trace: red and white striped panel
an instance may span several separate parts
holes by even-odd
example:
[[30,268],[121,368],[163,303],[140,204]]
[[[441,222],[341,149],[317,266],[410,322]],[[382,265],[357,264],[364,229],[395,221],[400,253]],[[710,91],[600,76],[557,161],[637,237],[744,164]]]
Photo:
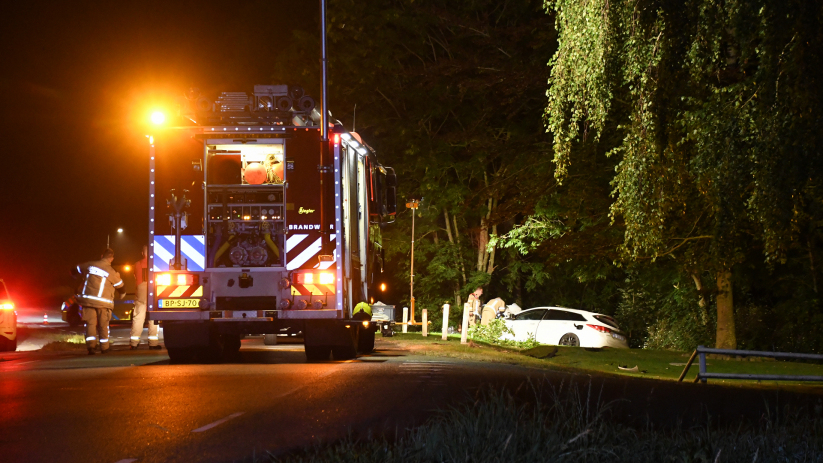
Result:
[[[327,269],[336,264],[336,250],[332,262],[322,262],[318,264],[317,257],[321,249],[321,237],[317,232],[309,234],[304,234],[295,233],[289,235],[286,241],[286,246],[287,270],[293,270],[301,268],[307,263],[312,264],[309,268]],[[331,233],[330,238],[333,243],[337,235]]]

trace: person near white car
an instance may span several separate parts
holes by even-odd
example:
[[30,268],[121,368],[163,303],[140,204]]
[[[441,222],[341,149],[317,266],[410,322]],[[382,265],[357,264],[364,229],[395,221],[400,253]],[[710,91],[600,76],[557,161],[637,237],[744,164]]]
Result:
[[505,320],[506,325],[512,331],[503,335],[502,339],[516,341],[525,341],[532,337],[540,344],[595,348],[611,347],[616,348],[628,348],[627,338],[615,320],[610,316],[581,310],[558,307],[538,307],[520,312],[512,319]]

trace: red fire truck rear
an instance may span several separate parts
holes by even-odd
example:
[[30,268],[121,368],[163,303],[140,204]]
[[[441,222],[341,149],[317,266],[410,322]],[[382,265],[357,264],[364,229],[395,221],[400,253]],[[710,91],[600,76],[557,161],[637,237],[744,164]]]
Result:
[[163,323],[165,343],[172,361],[211,360],[237,353],[243,335],[303,332],[307,360],[346,359],[373,350],[377,324],[352,313],[358,302],[369,302],[375,286],[380,286],[384,255],[381,236],[383,225],[393,222],[396,211],[396,177],[392,169],[380,164],[373,149],[356,133],[347,131],[339,122],[329,123],[327,141],[323,141],[322,121],[313,99],[299,87],[283,85],[256,85],[252,94],[225,91],[215,101],[192,93],[183,107],[180,126],[150,136],[150,177],[149,318]]

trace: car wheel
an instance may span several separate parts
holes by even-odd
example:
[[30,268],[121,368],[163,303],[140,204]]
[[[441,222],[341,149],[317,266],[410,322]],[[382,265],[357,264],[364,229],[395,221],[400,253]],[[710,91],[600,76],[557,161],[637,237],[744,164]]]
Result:
[[580,343],[578,336],[573,333],[567,333],[562,336],[558,344],[562,346],[579,347]]
[[264,337],[264,345],[276,345],[277,343],[277,335],[275,334],[265,334]]

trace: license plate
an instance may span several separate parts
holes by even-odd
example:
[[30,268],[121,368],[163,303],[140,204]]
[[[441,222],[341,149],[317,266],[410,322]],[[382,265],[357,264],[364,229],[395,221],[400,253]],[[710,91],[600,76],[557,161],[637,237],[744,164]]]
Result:
[[612,332],[612,337],[616,339],[621,341],[625,341],[626,340],[625,336]]
[[158,300],[158,308],[164,309],[171,308],[199,308],[200,299],[194,298],[182,298],[180,299],[162,299]]

